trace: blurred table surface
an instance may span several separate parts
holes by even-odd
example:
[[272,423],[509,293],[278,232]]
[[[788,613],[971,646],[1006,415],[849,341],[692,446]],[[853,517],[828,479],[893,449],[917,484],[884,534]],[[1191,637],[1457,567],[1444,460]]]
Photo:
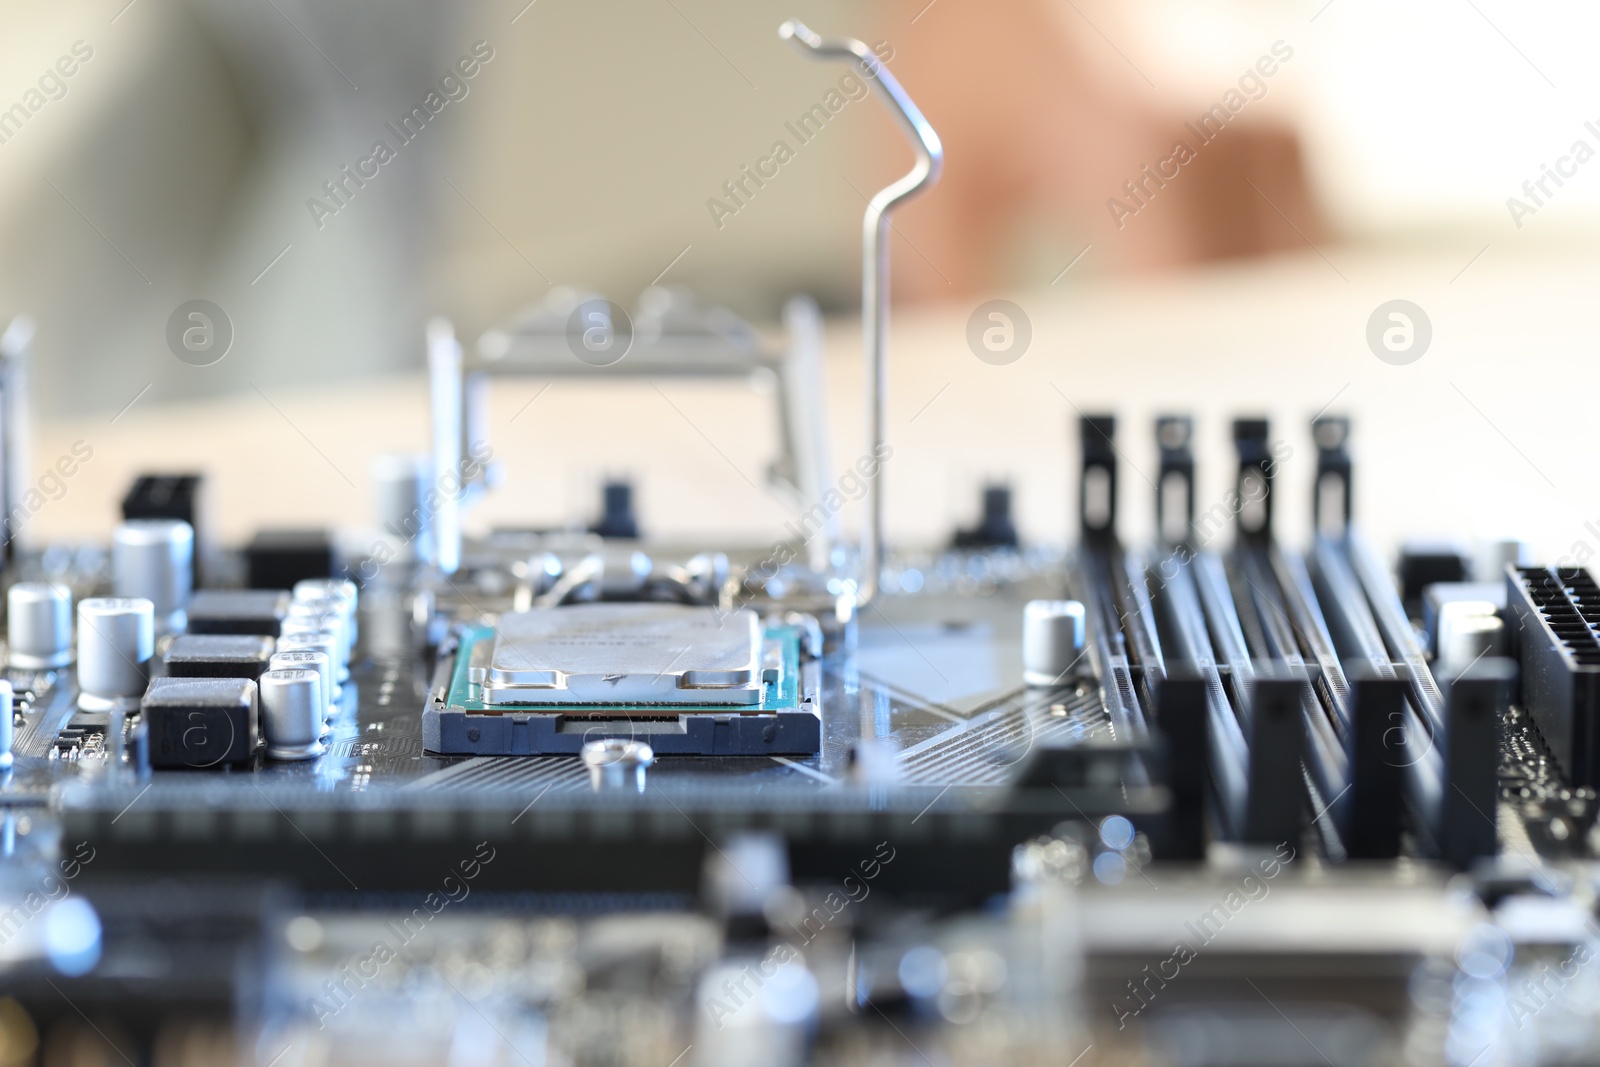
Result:
[[[971,303],[900,308],[893,317],[889,427],[894,453],[884,468],[889,534],[901,543],[940,541],[976,514],[980,485],[1002,479],[1015,488],[1017,522],[1026,538],[1060,540],[1074,524],[1078,413],[1117,413],[1124,537],[1141,540],[1153,526],[1154,415],[1187,411],[1198,418],[1199,508],[1221,500],[1231,484],[1230,418],[1261,413],[1294,452],[1281,468],[1278,529],[1293,541],[1307,536],[1314,455],[1308,420],[1321,410],[1353,416],[1357,521],[1383,546],[1402,536],[1526,537],[1549,559],[1600,543],[1600,475],[1589,439],[1600,336],[1592,311],[1600,254],[1517,250],[1509,239],[1473,260],[1484,241],[1414,252],[1330,246],[1293,256],[1137,280],[1078,282],[1070,273],[1053,286],[1009,295],[1032,320],[1033,341],[1020,361],[1001,367],[979,361],[965,342]],[[208,476],[209,520],[223,541],[244,541],[257,526],[336,525],[357,543],[373,522],[368,466],[380,452],[425,451],[429,437],[425,381],[420,373],[312,389],[273,385],[265,372],[256,391],[199,402],[166,403],[152,391],[114,420],[108,412],[43,421],[35,427],[32,468],[42,472],[81,440],[94,454],[22,528],[24,542],[106,539],[129,481],[137,472],[201,470]],[[771,543],[793,514],[762,485],[777,439],[771,399],[744,386],[679,380],[600,382],[510,380],[495,383],[491,440],[506,481],[469,515],[469,528],[503,524],[548,526],[584,521],[597,509],[600,478],[621,473],[636,480],[639,517],[649,533],[727,543]],[[829,325],[827,383],[833,466],[842,474],[864,451],[859,325],[842,319]],[[1381,362],[1366,345],[1367,320],[1379,304],[1397,297],[1415,301],[1432,320],[1433,342],[1421,359],[1403,367]],[[229,359],[269,361],[239,338]],[[858,506],[850,505],[843,520],[853,530]]]

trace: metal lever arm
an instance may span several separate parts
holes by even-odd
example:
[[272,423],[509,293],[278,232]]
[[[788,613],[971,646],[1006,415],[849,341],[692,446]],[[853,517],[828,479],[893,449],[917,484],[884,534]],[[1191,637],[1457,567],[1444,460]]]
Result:
[[851,38],[822,38],[797,20],[783,22],[778,35],[812,57],[857,60],[865,76],[887,102],[889,109],[905,132],[916,154],[916,163],[906,175],[877,192],[870,200],[863,221],[862,310],[867,379],[868,439],[880,468],[869,482],[866,514],[863,528],[861,570],[857,596],[857,605],[864,605],[876,595],[882,563],[883,496],[882,492],[887,380],[887,353],[890,214],[899,204],[936,182],[942,168],[944,150],[937,134],[887,68],[865,43]]

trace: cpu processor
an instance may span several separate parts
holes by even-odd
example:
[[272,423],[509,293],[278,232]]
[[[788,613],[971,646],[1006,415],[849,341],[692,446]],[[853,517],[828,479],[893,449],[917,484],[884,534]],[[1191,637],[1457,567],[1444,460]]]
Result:
[[802,663],[800,630],[791,626],[764,626],[756,612],[746,609],[725,612],[709,607],[670,603],[630,602],[573,605],[505,614],[494,623],[466,626],[442,663],[423,716],[425,748],[440,754],[506,755],[578,753],[585,742],[612,737],[645,740],[661,755],[811,755],[821,748],[817,663]]
[[758,705],[762,696],[762,634],[756,612],[746,609],[724,614],[708,607],[650,603],[600,603],[522,612],[503,617],[490,647],[482,683],[484,703],[491,705],[579,705],[603,708],[618,705]]

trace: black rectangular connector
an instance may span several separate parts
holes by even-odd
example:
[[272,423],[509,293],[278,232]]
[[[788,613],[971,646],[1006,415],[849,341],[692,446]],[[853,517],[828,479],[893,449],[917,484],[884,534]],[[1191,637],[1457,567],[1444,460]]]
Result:
[[1521,672],[1521,702],[1569,782],[1576,787],[1600,784],[1600,654],[1600,638],[1594,627],[1600,623],[1600,585],[1582,568],[1548,568],[1518,567],[1508,571],[1507,611]]

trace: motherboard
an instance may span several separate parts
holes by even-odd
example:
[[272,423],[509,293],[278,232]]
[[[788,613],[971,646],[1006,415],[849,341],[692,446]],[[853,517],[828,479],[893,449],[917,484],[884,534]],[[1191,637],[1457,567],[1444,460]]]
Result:
[[[1521,542],[1369,544],[1353,516],[1352,420],[1326,410],[1288,427],[1239,410],[1225,497],[1198,503],[1195,418],[1178,410],[1146,426],[1097,411],[1060,428],[1080,462],[1058,503],[1076,527],[1067,544],[1020,538],[1008,484],[985,485],[979,522],[931,545],[886,543],[882,527],[888,212],[938,177],[939,140],[870,48],[789,24],[782,31],[803,53],[856,63],[911,138],[918,166],[868,206],[863,270],[869,452],[841,471],[828,458],[815,305],[793,303],[782,343],[682,289],[648,289],[631,314],[597,294],[560,288],[465,348],[442,318],[427,329],[432,452],[386,458],[372,473],[383,538],[357,553],[331,529],[262,528],[244,545],[213,540],[200,470],[150,470],[127,488],[120,522],[92,546],[7,542],[0,722],[0,1064],[724,1065],[853,1064],[1497,1065],[1600,1062],[1595,866],[1600,740],[1600,586],[1586,569],[1534,558]],[[504,378],[766,379],[782,433],[770,483],[796,517],[772,544],[653,539],[625,479],[603,484],[594,511],[557,528],[472,527],[472,506],[505,485],[487,427],[485,397]],[[5,507],[17,507],[28,345],[0,351]],[[1314,449],[1312,538],[1291,544],[1274,533],[1286,455]],[[1127,530],[1121,443],[1143,434],[1156,442],[1155,528]],[[846,498],[866,508],[860,537],[846,537],[839,517]]]

